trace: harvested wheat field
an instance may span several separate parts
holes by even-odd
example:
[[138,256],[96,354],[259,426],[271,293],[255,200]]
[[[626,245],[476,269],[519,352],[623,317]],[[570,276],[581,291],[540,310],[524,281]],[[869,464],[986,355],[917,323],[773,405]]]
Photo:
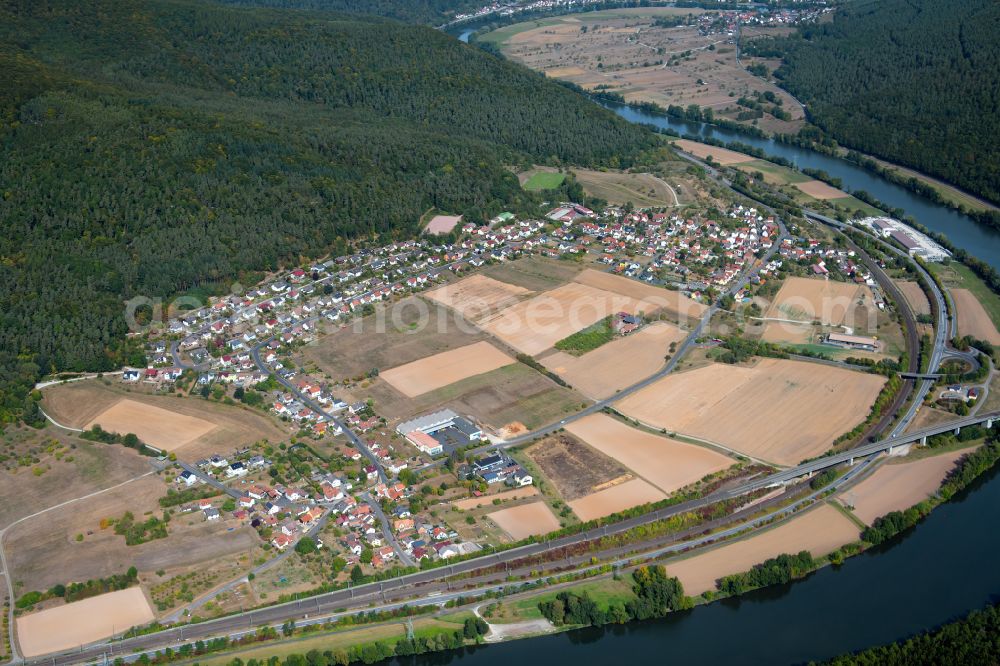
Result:
[[755,565],[784,553],[796,553],[806,549],[815,557],[821,557],[858,538],[859,530],[855,524],[834,507],[824,504],[773,528],[748,538],[718,547],[666,565],[667,574],[679,578],[684,587],[685,594],[692,596],[714,589],[716,580],[725,576],[749,570]]
[[601,452],[615,459],[664,492],[668,494],[697,481],[709,474],[726,469],[733,464],[733,460],[726,456],[703,447],[685,443],[639,430],[605,414],[593,414],[566,426],[566,430]]
[[96,423],[106,430],[122,433],[134,433],[143,441],[155,447],[175,452],[187,458],[196,459],[214,453],[227,454],[237,448],[262,439],[275,442],[288,437],[288,432],[279,427],[267,416],[251,409],[194,398],[146,394],[135,388],[130,390],[118,383],[93,380],[55,386],[45,389],[43,405],[47,413],[60,423],[74,428],[88,428]]
[[788,319],[805,322],[818,321],[825,325],[832,326],[846,325],[854,328],[867,328],[868,321],[853,321],[860,301],[869,306],[873,302],[871,292],[867,286],[822,279],[792,277],[787,279],[780,289],[767,313],[767,318]]
[[985,340],[994,345],[1000,345],[1000,335],[985,309],[973,293],[966,289],[954,288],[950,290],[957,312],[958,319],[957,323],[959,336],[970,335],[978,339]]
[[918,315],[922,314],[927,315],[931,314],[931,308],[926,294],[917,282],[902,280],[895,280],[894,283],[903,295],[913,312]]
[[754,157],[723,148],[684,139],[674,140],[673,145],[680,149],[697,157],[703,159],[710,157],[717,163],[725,166],[753,161]]
[[807,344],[813,341],[814,328],[812,324],[792,323],[785,321],[766,321],[761,339],[768,342],[792,344]]
[[494,495],[485,495],[481,497],[472,497],[451,502],[451,506],[461,510],[468,510],[477,508],[477,507],[490,505],[495,500],[499,500],[503,502],[535,496],[540,492],[536,486],[532,485],[498,493]]
[[106,638],[135,626],[149,623],[155,618],[152,609],[140,586],[108,593],[23,616],[17,619],[17,637],[23,655],[29,657],[76,648]]
[[673,325],[662,322],[655,322],[626,337],[619,337],[581,356],[574,356],[565,352],[558,351],[539,359],[545,367],[558,375],[577,390],[591,398],[602,399],[612,396],[618,391],[654,373],[663,365],[671,343],[683,340],[687,333]]
[[468,320],[473,321],[506,308],[531,294],[528,289],[494,279],[482,274],[476,274],[427,292],[423,296],[455,310]]
[[791,465],[823,453],[837,437],[863,421],[885,381],[885,377],[812,363],[778,359],[761,359],[751,366],[715,364],[680,373],[671,374],[619,402],[619,411],[652,427],[685,434],[715,442],[745,455],[779,465]]
[[121,433],[134,433],[144,442],[163,450],[174,451],[213,430],[216,426],[212,423],[196,417],[187,416],[151,405],[128,399],[123,399],[97,416],[85,426],[86,430],[98,424],[106,431]]
[[849,196],[844,192],[820,180],[811,180],[794,184],[795,187],[805,194],[814,199],[821,200],[839,199]]
[[908,462],[885,464],[866,479],[840,494],[838,499],[851,509],[858,518],[870,525],[877,518],[893,511],[906,509],[926,499],[936,491],[945,477],[954,467],[958,459],[971,451],[973,447],[946,453]]
[[516,541],[532,536],[546,534],[560,528],[559,521],[545,502],[539,500],[487,514],[485,515],[493,521]]
[[567,503],[582,521],[587,521],[599,518],[637,506],[653,503],[665,499],[666,495],[642,479],[632,479]]
[[575,282],[599,289],[616,293],[639,301],[641,310],[648,314],[657,310],[663,310],[682,318],[698,318],[703,314],[707,307],[682,295],[678,292],[650,285],[636,280],[606,272],[590,269],[586,269],[573,278]]
[[414,397],[451,384],[466,378],[494,370],[516,362],[513,358],[504,353],[488,342],[482,341],[453,350],[444,352],[382,372],[380,376],[397,390],[409,397]]

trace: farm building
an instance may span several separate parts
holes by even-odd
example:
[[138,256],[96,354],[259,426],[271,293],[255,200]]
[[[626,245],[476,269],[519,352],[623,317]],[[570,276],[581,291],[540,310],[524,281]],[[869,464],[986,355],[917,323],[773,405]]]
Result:
[[825,343],[830,345],[873,352],[877,351],[878,343],[876,339],[871,337],[860,336],[832,333],[826,336]]

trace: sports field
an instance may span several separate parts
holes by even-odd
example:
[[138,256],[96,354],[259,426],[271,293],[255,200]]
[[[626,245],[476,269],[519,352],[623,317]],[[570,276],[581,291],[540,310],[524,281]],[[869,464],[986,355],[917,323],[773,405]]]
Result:
[[562,184],[565,179],[565,175],[561,173],[555,172],[540,171],[531,175],[523,185],[523,188],[530,191],[548,190],[556,188]]
[[764,358],[749,366],[715,364],[667,376],[623,400],[618,406],[621,412],[655,428],[689,435],[717,443],[745,455],[779,465],[792,465],[825,452],[837,437],[863,421],[885,381],[884,377],[814,363]]
[[703,447],[685,443],[666,437],[656,435],[631,427],[616,419],[604,414],[593,414],[566,426],[566,430],[596,449],[618,461],[665,493],[669,494],[700,479],[709,474],[726,469],[734,463],[731,458]]
[[577,390],[593,399],[603,399],[655,372],[663,365],[671,343],[682,341],[687,333],[673,325],[663,322],[655,322],[626,337],[619,337],[604,345],[581,356],[576,356],[563,352],[555,352],[539,359],[544,366],[558,375]]
[[716,579],[749,570],[755,565],[782,554],[807,550],[815,557],[821,557],[858,538],[860,530],[852,521],[835,508],[824,504],[775,527],[745,539],[721,546],[674,562],[669,561],[665,564],[668,575],[679,578],[687,595],[694,596],[715,588]]
[[558,520],[544,501],[539,500],[522,505],[500,510],[486,515],[510,535],[513,540],[518,541],[529,536],[546,534],[560,528]]
[[149,623],[155,618],[152,609],[140,587],[132,587],[127,589],[108,593],[23,616],[17,619],[17,633],[19,645],[24,656],[31,657],[76,648],[106,638],[135,626]]
[[516,362],[513,358],[504,353],[488,342],[482,341],[434,355],[382,372],[380,376],[392,386],[408,397],[420,395],[451,384],[460,380],[494,370]]

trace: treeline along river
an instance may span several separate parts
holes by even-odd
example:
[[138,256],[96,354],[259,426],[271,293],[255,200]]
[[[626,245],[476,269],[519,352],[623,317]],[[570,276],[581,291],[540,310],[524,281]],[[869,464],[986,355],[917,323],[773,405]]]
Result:
[[[464,666],[507,666],[512,663],[571,664],[610,664],[630,660],[659,664],[793,664],[826,658],[903,638],[958,618],[989,603],[1000,601],[1000,530],[994,529],[1000,518],[1000,470],[994,469],[946,504],[937,508],[920,525],[883,545],[868,550],[837,567],[827,567],[799,581],[702,606],[664,619],[603,628],[589,628],[543,637],[454,652],[396,660],[391,663],[424,666],[455,663]],[[947,207],[931,202],[848,161],[804,148],[703,124],[652,114],[623,105],[604,104],[627,120],[724,142],[738,141],[788,160],[800,168],[818,169],[841,180],[848,190],[864,190],[886,204],[901,209],[932,231],[942,233],[955,245],[1000,270],[1000,234]]]

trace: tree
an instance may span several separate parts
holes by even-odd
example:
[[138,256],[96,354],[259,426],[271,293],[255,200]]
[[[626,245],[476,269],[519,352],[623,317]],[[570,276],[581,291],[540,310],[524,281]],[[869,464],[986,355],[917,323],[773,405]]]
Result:
[[352,569],[350,574],[352,582],[355,584],[359,584],[364,581],[365,575],[360,565],[355,565]]
[[304,536],[295,544],[295,551],[304,556],[313,553],[317,551],[317,546],[315,540],[308,536]]

